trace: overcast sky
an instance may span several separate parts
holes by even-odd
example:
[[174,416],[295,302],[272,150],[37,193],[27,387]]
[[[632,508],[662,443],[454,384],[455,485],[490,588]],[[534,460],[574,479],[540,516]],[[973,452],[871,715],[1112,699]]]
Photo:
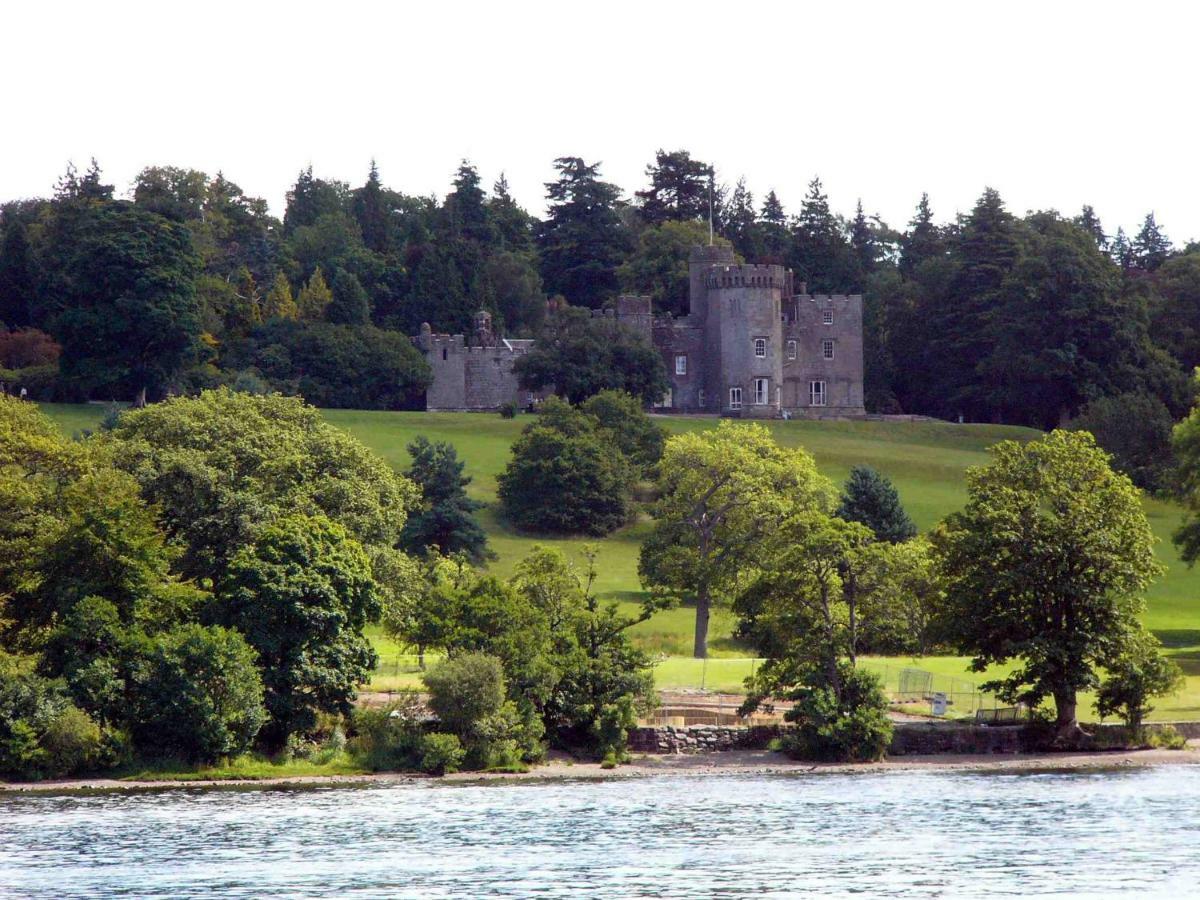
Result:
[[1084,202],[1095,205],[1107,230],[1135,227],[1150,209],[1177,244],[1200,235],[1200,160],[1197,153],[1200,11],[1189,3],[1003,2],[757,3],[566,2],[462,4],[445,0],[416,3],[94,2],[76,5],[44,0],[7,4],[0,21],[0,200],[47,194],[69,159],[82,169],[93,155],[122,193],[143,165],[166,164],[223,172],[282,215],[284,191],[310,162],[317,175],[361,184],[373,156],[387,185],[409,193],[443,195],[460,158],[476,162],[488,186],[503,169],[518,200],[541,216],[553,158],[572,154],[603,163],[603,175],[632,193],[656,148],[687,148],[731,184],[744,174],[757,199],[774,187],[790,213],[796,210],[814,173],[821,175],[836,211],[850,215],[857,197],[895,226],[907,221],[922,190],[929,193],[939,220],[969,209],[986,184],[997,187],[1013,212],[1052,207],[1073,215]]

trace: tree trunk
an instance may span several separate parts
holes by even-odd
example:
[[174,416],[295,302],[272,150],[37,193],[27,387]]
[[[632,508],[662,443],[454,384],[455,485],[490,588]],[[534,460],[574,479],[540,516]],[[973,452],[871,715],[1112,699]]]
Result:
[[704,659],[707,655],[707,641],[711,602],[707,586],[703,586],[698,592],[696,598],[696,611],[693,656],[698,659]]
[[1068,689],[1053,692],[1054,694],[1056,713],[1056,742],[1073,741],[1081,734],[1076,720],[1077,704],[1076,691]]
[[134,400],[133,405],[134,408],[139,409],[144,408],[147,404],[147,389],[145,385],[140,387],[140,388]]

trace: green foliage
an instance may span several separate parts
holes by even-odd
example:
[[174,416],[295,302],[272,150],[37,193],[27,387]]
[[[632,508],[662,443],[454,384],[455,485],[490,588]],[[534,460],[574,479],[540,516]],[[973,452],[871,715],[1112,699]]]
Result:
[[50,257],[54,262],[53,282],[63,311],[54,319],[52,330],[64,349],[61,364],[64,378],[76,384],[83,393],[125,389],[143,403],[147,393],[162,393],[181,368],[200,337],[194,282],[199,266],[187,228],[121,201],[85,207],[61,222]]
[[[667,221],[643,230],[638,237],[637,248],[618,271],[622,289],[627,292],[651,296],[654,310],[679,316],[689,313],[689,257],[694,247],[707,245],[708,239],[708,225],[699,221]],[[714,242],[717,246],[728,247],[731,242],[719,237]]]
[[466,758],[466,753],[458,736],[454,734],[432,733],[422,736],[419,746],[420,757],[419,768],[426,773],[440,776],[457,772]]
[[621,451],[596,425],[596,420],[557,401],[547,401],[539,419],[526,426],[512,448],[512,459],[497,480],[499,497],[506,517],[517,527],[538,533],[603,535],[625,524],[631,516],[632,469]]
[[515,419],[521,409],[515,401],[509,401],[499,406],[499,413],[502,419]]
[[319,265],[300,291],[296,298],[297,309],[300,317],[310,321],[317,321],[323,318],[327,309],[333,300],[333,294],[325,280]]
[[221,583],[212,614],[217,621],[240,631],[258,655],[269,721],[262,734],[268,747],[281,747],[289,734],[311,730],[320,711],[348,714],[359,683],[368,679],[377,659],[361,628],[379,614],[379,595],[366,551],[343,527],[322,516],[291,514],[259,530],[250,543],[235,554]]
[[963,510],[950,516],[934,537],[948,581],[948,621],[961,648],[972,655],[974,671],[1015,660],[1018,666],[1005,678],[984,684],[1008,702],[1023,702],[1035,707],[1049,695],[1055,699],[1058,730],[1065,736],[1076,727],[1076,692],[1098,686],[1098,670],[1115,664],[1131,635],[1137,632],[1146,589],[1161,569],[1153,554],[1154,539],[1136,488],[1126,477],[1113,472],[1104,453],[1087,433],[1058,431],[1024,445],[1006,441],[993,446],[990,465],[968,470],[968,502]]
[[541,272],[548,293],[564,295],[570,302],[595,309],[617,293],[618,282],[616,271],[631,246],[631,239],[618,214],[620,189],[599,179],[599,163],[589,165],[577,157],[563,157],[555,160],[557,180],[547,184],[548,214],[538,234]]
[[638,471],[644,474],[651,473],[661,459],[666,436],[664,429],[650,419],[642,405],[635,397],[619,391],[605,390],[591,397],[581,405],[580,410],[596,419],[602,432],[607,433],[619,449]]
[[241,634],[233,630],[192,624],[179,627],[156,637],[139,669],[135,693],[136,712],[131,718],[131,731],[137,750],[150,755],[199,762],[209,762],[247,752],[267,717],[263,704],[263,682],[256,667],[256,655]]
[[1173,461],[1171,446],[1173,420],[1167,407],[1155,396],[1145,393],[1129,393],[1116,396],[1101,397],[1088,403],[1068,425],[1068,429],[1090,432],[1102,448],[1111,455],[1113,466],[1128,476],[1138,486],[1149,491],[1157,491],[1167,489],[1172,483]]
[[351,718],[353,735],[348,744],[351,755],[368,769],[375,771],[393,771],[418,767],[420,759],[419,751],[423,735],[420,722],[423,711],[422,703],[415,693],[400,695],[400,699],[383,706],[360,706],[355,709]]
[[891,740],[893,728],[888,712],[888,701],[879,678],[875,673],[859,670],[843,660],[838,666],[838,688],[830,683],[821,667],[810,669],[803,681],[781,696],[795,702],[795,706],[784,715],[787,720],[796,724],[796,730],[787,734],[781,742],[783,751],[794,758],[846,762],[873,762],[884,758]]
[[575,405],[604,390],[625,391],[647,404],[660,401],[669,388],[662,356],[642,335],[611,317],[593,317],[585,310],[568,307],[557,310],[530,351],[513,365],[523,387],[530,390],[552,389]]
[[260,526],[293,513],[325,517],[341,525],[361,544],[395,546],[418,493],[414,486],[356,440],[326,423],[316,409],[290,397],[246,395],[218,389],[193,398],[176,398],[143,410],[126,411],[106,438],[118,466],[138,479],[144,497],[161,509],[161,522],[170,540],[184,548],[176,568],[185,576],[218,585],[231,558],[254,540]]
[[[688,151],[680,150],[669,152],[660,149],[656,152],[654,164],[647,166],[646,174],[650,179],[650,188],[636,192],[640,215],[644,221],[654,224],[706,219],[709,213],[710,190],[713,174],[712,165],[693,159]],[[715,203],[719,197],[713,197]]]
[[463,759],[472,767],[482,768],[512,766],[520,761],[522,745],[525,741],[522,719],[514,703],[506,698],[506,687],[503,667],[499,659],[480,653],[466,653],[440,662],[422,676],[429,695],[429,707],[444,728],[459,739],[465,752]]
[[840,503],[834,514],[841,518],[866,525],[873,533],[876,539],[896,543],[908,540],[916,535],[917,529],[903,507],[896,489],[888,479],[870,466],[854,466],[842,492]]
[[354,274],[339,268],[334,275],[332,286],[332,299],[325,310],[326,317],[331,323],[355,326],[369,325],[371,317],[370,300],[360,281]]
[[762,558],[757,548],[765,527],[795,510],[827,509],[831,504],[832,486],[818,473],[812,457],[803,450],[781,448],[762,424],[722,421],[716,430],[675,435],[667,441],[660,466],[659,497],[652,510],[656,527],[642,546],[639,573],[646,587],[667,602],[694,601],[696,608],[694,656],[706,657],[709,618],[713,604],[733,599],[739,579],[750,575],[756,561]]
[[1133,634],[1117,657],[1106,666],[1107,673],[1097,693],[1096,708],[1100,716],[1117,715],[1135,735],[1140,733],[1143,720],[1154,708],[1148,704],[1152,698],[1164,696],[1179,690],[1183,682],[1183,674],[1177,664],[1163,656],[1159,642],[1151,634],[1141,632]]
[[428,365],[406,336],[372,327],[277,319],[254,331],[247,339],[228,348],[222,360],[228,368],[255,370],[280,393],[299,394],[308,402],[321,407],[375,409],[408,409],[419,405],[432,378]]
[[464,554],[474,562],[481,563],[489,557],[486,534],[473,516],[484,505],[467,497],[466,488],[472,478],[463,475],[464,464],[458,457],[453,445],[447,442],[433,443],[421,435],[406,447],[412,461],[406,475],[422,492],[422,505],[410,514],[401,535],[401,545],[410,552],[420,554],[431,548],[442,555]]

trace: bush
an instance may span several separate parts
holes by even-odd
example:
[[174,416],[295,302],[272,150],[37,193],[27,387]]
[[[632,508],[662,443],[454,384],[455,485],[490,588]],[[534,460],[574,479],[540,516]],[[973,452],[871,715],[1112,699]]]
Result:
[[394,771],[417,767],[422,736],[420,721],[422,713],[420,701],[414,692],[400,695],[397,701],[383,707],[360,707],[353,712],[352,723],[353,735],[347,743],[347,749],[363,766],[376,771]]
[[519,405],[514,401],[510,401],[503,404],[499,407],[499,413],[502,419],[515,419],[519,412]]
[[1161,749],[1181,750],[1186,748],[1187,738],[1176,730],[1173,726],[1165,725],[1149,734],[1148,743],[1151,748]]
[[507,517],[518,527],[541,533],[605,535],[629,521],[632,511],[631,489],[634,471],[610,436],[598,429],[593,418],[570,408],[565,403],[551,399],[544,405],[539,420],[526,427],[513,446],[511,459],[498,480],[498,494]]
[[54,774],[66,774],[94,770],[112,762],[102,729],[88,714],[71,704],[49,722],[39,742],[44,751],[44,763],[46,770]]
[[207,763],[247,751],[267,718],[263,702],[263,683],[256,664],[256,654],[239,632],[221,627],[202,627],[193,623],[156,637],[135,688],[137,709],[131,728],[138,750],[154,755]]
[[541,722],[529,710],[524,716],[514,703],[505,699],[506,688],[502,664],[497,658],[479,653],[469,653],[442,661],[424,674],[423,680],[429,693],[429,707],[445,730],[459,738],[465,750],[464,760],[471,768],[506,769],[521,768],[523,758],[537,753]]
[[661,459],[665,443],[665,430],[650,419],[640,401],[631,395],[620,391],[605,390],[589,398],[581,407],[582,411],[598,420],[600,429],[610,435],[615,444],[630,462],[642,474],[649,474]]
[[856,669],[846,661],[839,661],[838,676],[841,683],[840,697],[826,673],[815,668],[811,671],[808,684],[798,689],[793,697],[797,702],[784,718],[797,724],[797,730],[785,736],[782,742],[784,752],[795,758],[849,762],[877,761],[883,758],[891,741],[893,729],[888,713],[888,702],[877,674]]
[[419,766],[422,772],[440,776],[458,771],[466,755],[459,739],[455,734],[433,733],[422,736],[419,744],[420,760]]
[[1184,677],[1177,664],[1161,654],[1158,641],[1151,635],[1143,632],[1136,635],[1116,660],[1109,664],[1107,674],[1097,694],[1096,707],[1101,716],[1118,715],[1133,734],[1133,738],[1137,741],[1144,718],[1154,709],[1148,704],[1151,698],[1169,694],[1179,689]]

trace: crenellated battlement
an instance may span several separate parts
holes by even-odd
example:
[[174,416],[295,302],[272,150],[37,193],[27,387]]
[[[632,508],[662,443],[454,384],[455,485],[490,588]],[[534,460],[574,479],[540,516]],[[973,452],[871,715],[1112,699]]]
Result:
[[745,264],[747,265],[719,265],[709,267],[704,274],[704,287],[710,290],[717,290],[739,288],[777,288],[782,290],[787,287],[787,273],[783,266],[769,265]]

